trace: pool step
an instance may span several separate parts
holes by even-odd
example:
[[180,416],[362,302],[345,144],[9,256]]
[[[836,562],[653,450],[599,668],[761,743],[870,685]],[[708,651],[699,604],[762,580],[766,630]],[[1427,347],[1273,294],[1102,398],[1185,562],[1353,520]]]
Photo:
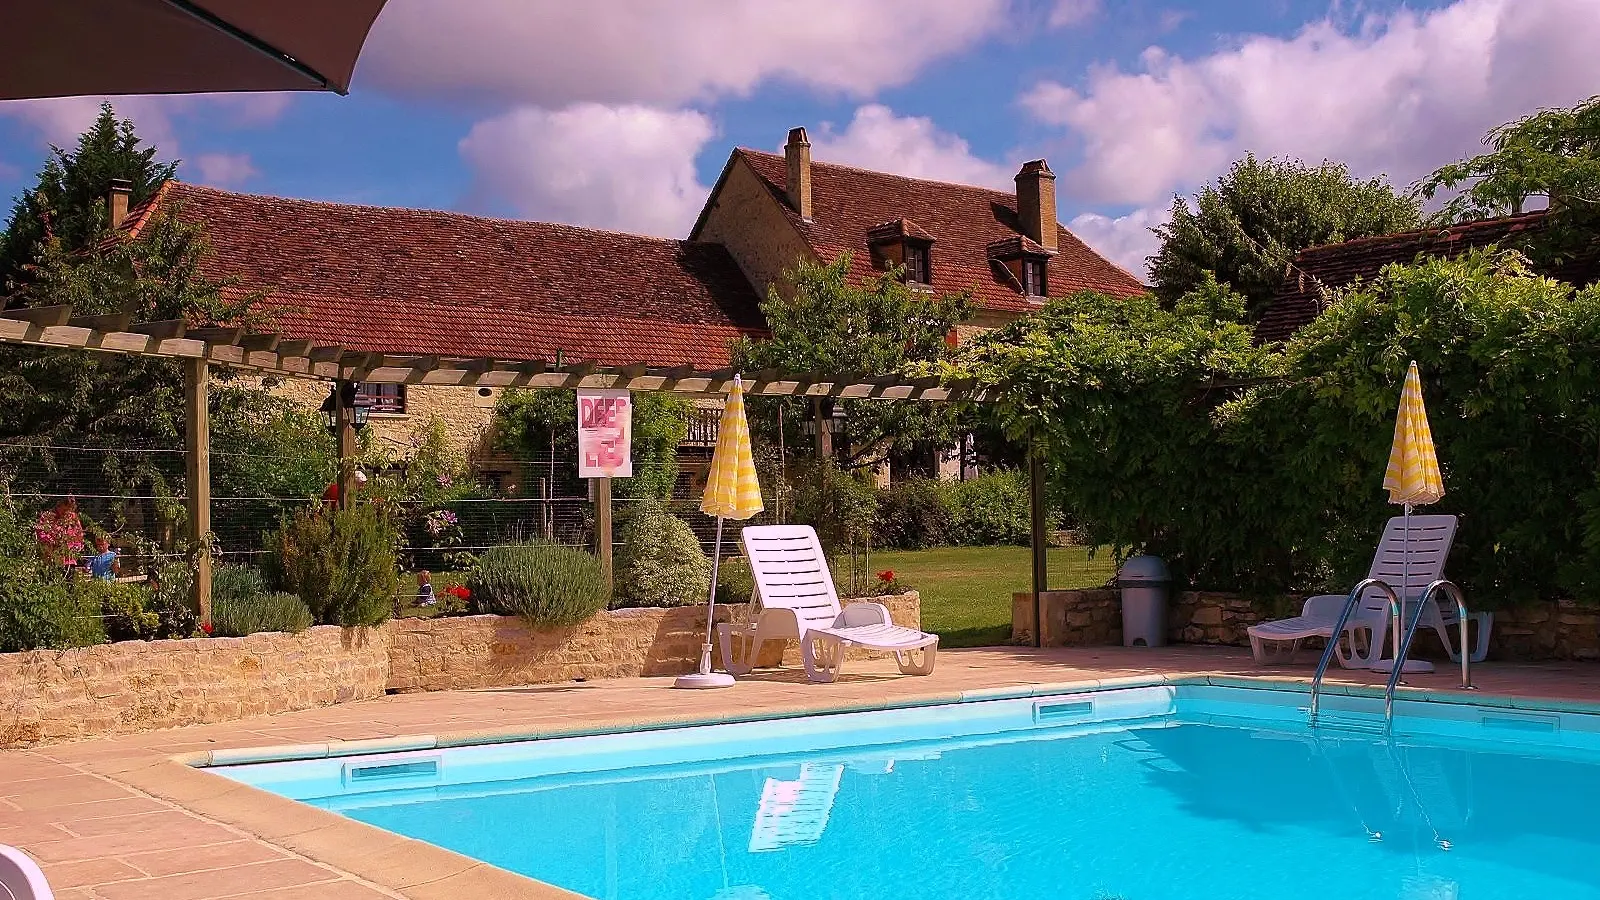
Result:
[[1311,719],[1309,723],[1312,728],[1327,731],[1365,735],[1382,736],[1388,733],[1387,724],[1382,716],[1370,714],[1331,712],[1324,710]]

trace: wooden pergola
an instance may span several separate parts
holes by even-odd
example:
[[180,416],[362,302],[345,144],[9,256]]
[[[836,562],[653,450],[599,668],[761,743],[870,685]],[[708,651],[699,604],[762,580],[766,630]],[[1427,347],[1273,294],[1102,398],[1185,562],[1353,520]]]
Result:
[[[211,531],[208,389],[210,367],[217,365],[257,375],[329,381],[343,388],[334,390],[340,502],[348,502],[354,491],[355,419],[352,401],[355,383],[539,389],[607,388],[703,395],[728,392],[736,372],[732,369],[702,370],[694,366],[606,365],[592,359],[557,365],[548,361],[390,354],[347,349],[283,335],[229,327],[191,327],[182,320],[134,322],[128,314],[74,316],[72,306],[50,306],[0,310],[0,343],[55,349],[120,353],[180,361],[184,374],[188,538],[198,549],[194,587],[203,622],[210,620],[211,562],[206,537]],[[747,396],[978,402],[993,401],[995,392],[970,381],[947,382],[936,377],[871,376],[763,371],[745,373]],[[1033,592],[1037,619],[1040,594],[1047,589],[1046,522],[1042,458],[1030,452]],[[609,483],[597,486],[597,530],[609,533]],[[603,558],[610,556],[610,541],[600,540]]]

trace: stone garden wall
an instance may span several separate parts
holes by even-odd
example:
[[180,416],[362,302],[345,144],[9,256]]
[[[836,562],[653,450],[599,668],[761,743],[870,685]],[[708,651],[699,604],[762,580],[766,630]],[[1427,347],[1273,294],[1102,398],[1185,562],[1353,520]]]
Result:
[[[1600,609],[1565,601],[1536,603],[1495,611],[1488,658],[1527,661],[1556,660],[1600,660]],[[1264,620],[1297,614],[1304,598],[1288,597],[1268,603],[1234,594],[1215,592],[1183,592],[1175,596],[1169,609],[1168,640],[1173,643],[1249,646],[1247,627]],[[1120,592],[1114,588],[1048,592],[1043,596],[1045,646],[1112,646],[1122,644]],[[1013,600],[1013,642],[1032,644],[1033,602],[1031,593],[1016,593]],[[1413,649],[1418,656],[1438,658],[1442,650],[1432,630],[1420,632]]]
[[[374,628],[315,627],[297,635],[274,633],[245,637],[146,642],[134,641],[69,650],[0,654],[0,747],[75,740],[299,710],[382,696],[387,692],[462,689],[600,678],[683,674],[697,666],[705,620],[705,607],[605,611],[578,625],[560,629],[535,629],[515,617],[484,616],[394,620]],[[914,592],[880,599],[898,624],[920,626],[920,597]],[[762,662],[799,665],[792,641],[790,650],[772,645]],[[742,619],[751,614],[747,605],[718,606],[719,620]]]
[[384,629],[320,626],[299,634],[266,633],[240,638],[211,638],[146,642],[132,641],[61,651],[34,651],[0,654],[0,746],[77,739],[264,715],[384,696],[389,672],[388,638]]

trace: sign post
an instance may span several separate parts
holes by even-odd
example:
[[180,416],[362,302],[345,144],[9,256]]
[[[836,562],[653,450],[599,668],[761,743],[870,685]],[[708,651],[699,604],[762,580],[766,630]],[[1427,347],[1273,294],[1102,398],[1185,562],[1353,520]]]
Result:
[[578,389],[577,393],[578,415],[579,477],[595,480],[592,492],[596,509],[596,549],[609,590],[613,585],[613,543],[611,478],[616,477],[631,477],[631,396],[628,390]]

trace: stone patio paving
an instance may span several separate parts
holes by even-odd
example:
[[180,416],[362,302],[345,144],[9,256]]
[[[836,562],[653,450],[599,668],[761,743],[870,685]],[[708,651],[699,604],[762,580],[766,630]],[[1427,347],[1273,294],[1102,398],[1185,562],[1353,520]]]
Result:
[[[355,900],[378,897],[487,899],[574,896],[463,857],[245,787],[171,761],[174,755],[260,746],[451,734],[515,730],[521,734],[711,719],[735,711],[779,714],[957,698],[964,692],[1142,676],[1243,675],[1298,679],[1310,676],[1310,666],[1258,670],[1243,651],[1230,648],[1175,647],[1149,650],[1112,648],[1038,650],[1002,648],[942,652],[936,674],[923,678],[897,676],[884,662],[852,663],[837,685],[810,685],[795,670],[758,675],[727,691],[675,692],[668,677],[394,696],[321,709],[95,741],[0,751],[0,842],[20,847],[37,858],[61,900],[208,900],[212,898]],[[1600,665],[1577,663],[1522,664],[1490,663],[1474,670],[1484,703],[1514,697],[1600,702]],[[1448,690],[1457,684],[1458,672],[1442,666],[1440,673],[1407,677],[1414,688]],[[1357,682],[1380,683],[1380,676],[1357,672]]]

